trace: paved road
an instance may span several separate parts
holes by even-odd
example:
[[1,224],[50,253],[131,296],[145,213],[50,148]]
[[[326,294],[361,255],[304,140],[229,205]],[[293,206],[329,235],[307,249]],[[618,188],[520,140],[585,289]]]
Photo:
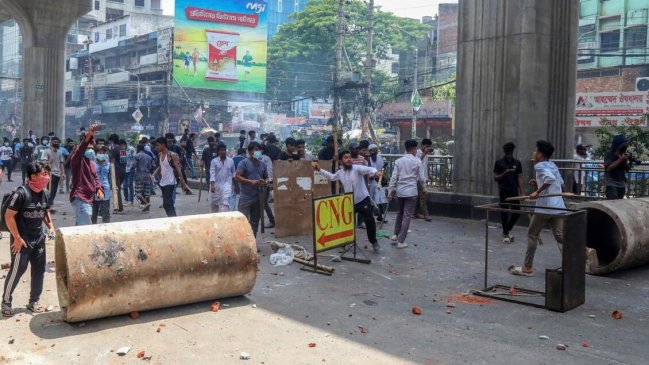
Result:
[[[40,364],[107,364],[140,363],[135,354],[143,350],[153,364],[186,363],[323,364],[646,364],[649,352],[645,344],[648,333],[647,301],[649,285],[647,268],[627,271],[610,277],[587,277],[587,301],[584,306],[563,314],[535,308],[495,301],[480,304],[463,303],[461,294],[482,287],[484,222],[438,219],[430,223],[415,220],[409,240],[412,247],[399,251],[384,240],[381,255],[369,254],[373,261],[369,266],[350,262],[334,263],[328,257],[321,261],[336,267],[336,273],[331,278],[305,272],[296,264],[276,269],[267,262],[271,250],[264,241],[273,239],[272,234],[260,238],[261,259],[256,286],[250,295],[221,301],[229,306],[216,313],[209,312],[210,303],[201,303],[143,313],[136,321],[124,316],[71,325],[61,322],[56,306],[53,312],[34,316],[22,311],[15,318],[0,320],[0,362]],[[524,255],[525,228],[516,228],[517,243],[505,246],[494,241],[490,275],[493,283],[513,284],[543,290],[543,277],[525,278],[512,277],[505,270],[511,264],[520,264]],[[557,248],[548,232],[543,232],[545,244],[537,252],[537,273],[548,267],[558,267],[560,261]],[[163,217],[160,197],[153,199],[152,212],[144,215],[135,208],[128,208],[125,215],[113,217],[117,221]],[[207,213],[207,203],[196,204],[197,196],[178,195],[178,214]],[[70,226],[74,220],[66,196],[57,198],[55,220],[57,226]],[[54,265],[49,263],[42,304],[57,306]],[[28,298],[29,277],[25,275],[15,295],[15,307],[21,308]],[[6,237],[1,243],[0,262],[8,262],[9,252]],[[122,358],[113,352],[121,346],[132,346],[131,352]],[[285,241],[309,245],[310,237],[295,237]],[[623,320],[614,320],[610,314],[615,308],[624,312]],[[242,350],[252,355],[249,361],[238,360]],[[412,315],[411,308],[416,305],[423,309],[420,316]],[[569,346],[566,351],[555,350],[558,342]],[[53,244],[48,244],[48,256],[53,260]],[[3,182],[0,191],[7,191],[10,185]],[[361,244],[366,243],[364,232],[360,230]],[[542,335],[549,336],[549,340],[538,339]],[[456,307],[447,307],[450,300]],[[362,334],[360,326],[368,329]]]

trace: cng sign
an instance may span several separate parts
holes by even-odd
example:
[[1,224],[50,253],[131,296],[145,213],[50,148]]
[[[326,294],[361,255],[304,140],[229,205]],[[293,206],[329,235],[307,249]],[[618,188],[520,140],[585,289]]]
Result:
[[313,204],[314,234],[314,247],[316,252],[322,252],[343,245],[355,242],[355,233],[353,193],[314,199]]

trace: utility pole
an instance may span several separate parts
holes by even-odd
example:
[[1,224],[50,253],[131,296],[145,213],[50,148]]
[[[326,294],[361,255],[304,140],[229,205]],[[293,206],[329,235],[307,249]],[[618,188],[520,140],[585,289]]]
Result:
[[[337,156],[338,151],[338,130],[341,125],[341,116],[342,112],[341,107],[340,82],[342,65],[343,49],[344,16],[344,0],[339,0],[336,37],[336,48],[333,84],[334,105],[333,106],[333,128],[334,140],[335,156]],[[335,161],[337,157],[334,158]]]
[[[415,44],[414,70],[413,91],[413,98],[419,98],[418,91],[418,46],[419,45]],[[417,129],[417,114],[420,105],[417,107],[413,101],[412,106],[413,110],[412,123],[412,139],[417,139],[416,127]]]
[[361,117],[362,125],[362,132],[361,134],[363,138],[367,137],[370,125],[370,119],[372,96],[372,78],[373,44],[374,20],[374,0],[369,0],[368,28],[367,43],[367,50],[365,70],[365,81],[367,84],[363,98],[363,112]]

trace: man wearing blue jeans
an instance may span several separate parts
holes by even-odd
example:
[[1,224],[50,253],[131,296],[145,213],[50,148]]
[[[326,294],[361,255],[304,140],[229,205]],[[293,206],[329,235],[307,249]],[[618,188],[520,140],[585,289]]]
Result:
[[93,162],[95,155],[94,148],[94,134],[97,129],[97,125],[92,125],[79,145],[74,151],[70,158],[70,164],[73,177],[72,180],[73,184],[70,194],[70,201],[75,209],[76,217],[76,226],[91,225],[92,208],[92,204],[95,198],[103,199],[104,195],[103,187],[101,185]]

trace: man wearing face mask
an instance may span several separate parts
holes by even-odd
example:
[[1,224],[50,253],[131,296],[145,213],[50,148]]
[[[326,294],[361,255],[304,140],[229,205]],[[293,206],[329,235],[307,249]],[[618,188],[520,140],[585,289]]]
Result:
[[628,147],[628,142],[624,135],[616,135],[613,139],[610,151],[608,153],[604,161],[606,182],[606,200],[612,200],[623,199],[625,194],[626,180],[626,173],[631,169],[631,165],[629,163],[631,156],[627,151]]
[[94,134],[97,129],[97,125],[92,125],[88,130],[84,138],[72,154],[70,159],[70,163],[72,174],[72,188],[70,194],[70,201],[75,209],[76,219],[75,226],[91,225],[92,207],[95,197],[103,199],[104,195],[104,190],[99,181],[93,161],[95,157],[94,146]]
[[13,171],[13,150],[10,145],[9,141],[6,138],[2,145],[0,148],[0,159],[2,162],[2,169],[3,173],[6,167],[7,171],[7,175],[8,179],[7,181],[12,182],[11,176]]
[[[49,165],[51,169],[51,177],[50,186],[48,190],[50,194],[49,199],[49,205],[52,206],[58,190],[58,186],[61,178],[65,179],[64,170],[64,160],[62,152],[59,148],[60,146],[60,139],[57,137],[52,137],[51,142],[50,149],[43,152],[44,159]],[[52,209],[51,212],[56,213]]]
[[35,149],[35,153],[34,160],[37,161],[44,161],[47,159],[43,156],[43,152],[49,149],[49,141],[47,137],[43,137],[40,141],[40,145],[37,145]]
[[249,157],[239,163],[235,175],[235,181],[240,184],[240,196],[238,210],[245,215],[249,222],[256,238],[262,207],[259,200],[260,187],[264,187],[268,178],[268,173],[266,165],[261,161],[263,156],[260,145],[256,142],[251,142],[248,146]]
[[49,211],[48,201],[46,190],[49,180],[49,174],[45,165],[39,162],[33,162],[27,166],[28,181],[27,185],[17,188],[10,197],[4,218],[11,236],[10,242],[11,252],[11,264],[4,285],[1,310],[4,317],[10,317],[14,315],[12,307],[12,295],[29,264],[31,264],[31,286],[30,297],[26,309],[35,313],[43,312],[43,307],[38,303],[43,289],[43,282],[46,264],[46,256],[45,243],[47,235],[46,227],[51,239],[55,231]]
[[112,192],[111,189],[111,167],[108,154],[105,147],[100,147],[93,162],[95,166],[100,183],[105,193],[105,195],[100,199],[97,195],[93,203],[91,220],[93,224],[96,224],[98,220],[98,216],[102,216],[102,223],[110,223],[110,200]]

